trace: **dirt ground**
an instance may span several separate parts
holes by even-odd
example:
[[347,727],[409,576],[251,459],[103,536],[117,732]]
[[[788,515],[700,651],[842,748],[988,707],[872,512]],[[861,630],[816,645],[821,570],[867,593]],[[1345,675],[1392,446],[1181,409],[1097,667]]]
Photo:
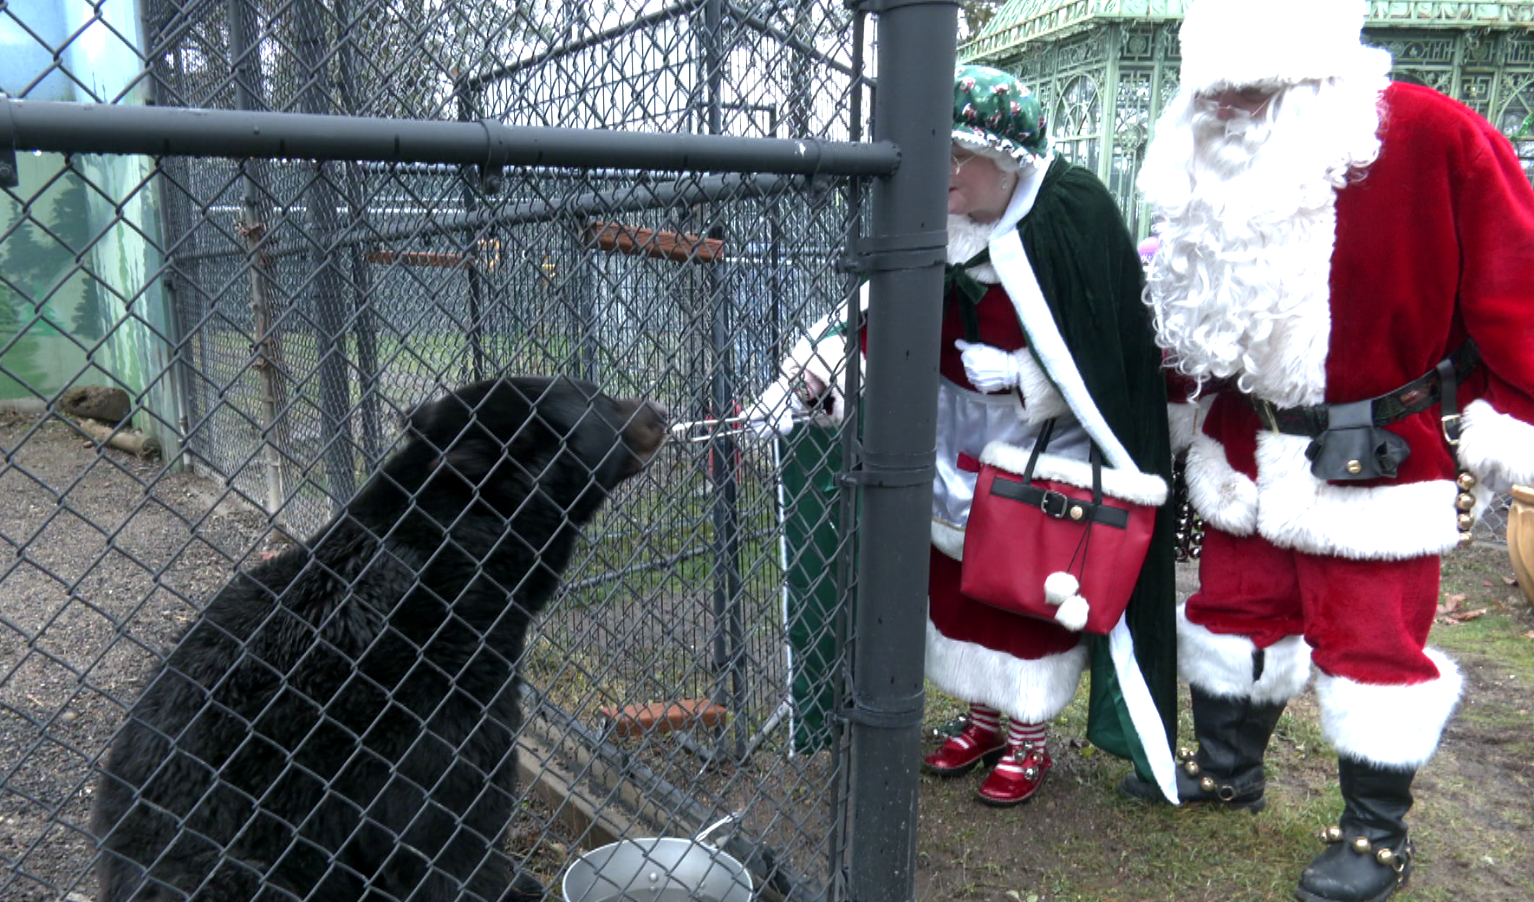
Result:
[[[285,540],[215,482],[182,473],[159,474],[157,464],[96,448],[69,426],[0,413],[0,543],[0,632],[0,902],[92,899],[89,841],[81,831],[90,810],[91,771],[151,663],[235,566]],[[1019,809],[991,810],[973,798],[981,773],[949,781],[922,778],[916,899],[1021,902],[1286,899],[1303,864],[1321,848],[1315,836],[1339,811],[1332,754],[1319,734],[1314,696],[1297,699],[1281,722],[1269,758],[1270,807],[1259,816],[1159,808],[1120,798],[1113,788],[1128,766],[1081,743],[1085,719],[1079,699],[1052,731],[1055,770],[1041,795]],[[1437,756],[1416,780],[1418,803],[1410,819],[1419,850],[1418,869],[1402,901],[1509,902],[1534,898],[1534,677],[1534,615],[1513,584],[1504,546],[1487,545],[1453,555],[1444,563],[1445,608],[1433,640],[1461,662],[1467,694]],[[538,875],[553,885],[571,849],[571,836],[544,828],[552,813],[533,802],[512,832]],[[953,700],[931,697],[927,720],[935,728],[961,710]],[[1182,742],[1191,745],[1191,726],[1184,711]],[[1185,567],[1179,579],[1191,587],[1193,570]]]
[[[1341,813],[1333,753],[1320,734],[1314,689],[1306,689],[1281,719],[1267,759],[1269,805],[1261,815],[1159,807],[1118,797],[1114,787],[1130,767],[1083,744],[1084,716],[1079,699],[1052,730],[1053,771],[1038,796],[1016,809],[986,808],[973,797],[982,773],[949,780],[923,776],[916,899],[1109,902],[1289,899],[1300,870],[1322,847],[1317,834]],[[1534,614],[1514,583],[1505,546],[1486,544],[1455,553],[1444,560],[1442,612],[1430,641],[1457,659],[1465,678],[1465,693],[1437,754],[1415,779],[1416,806],[1407,818],[1418,850],[1416,873],[1394,900],[1474,902],[1523,902],[1534,897]],[[962,709],[950,700],[931,702],[927,724],[935,728]],[[1184,688],[1179,745],[1194,745]],[[1180,565],[1179,584],[1186,592],[1196,584],[1195,567]],[[939,738],[930,729],[926,747],[936,747]]]

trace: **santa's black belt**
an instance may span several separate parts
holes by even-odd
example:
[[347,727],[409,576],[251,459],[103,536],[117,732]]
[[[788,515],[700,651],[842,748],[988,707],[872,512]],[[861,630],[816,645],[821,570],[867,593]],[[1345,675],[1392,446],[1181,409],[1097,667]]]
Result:
[[1431,371],[1399,388],[1374,398],[1350,403],[1286,408],[1250,395],[1246,396],[1266,427],[1281,433],[1312,438],[1305,455],[1312,461],[1312,471],[1318,478],[1334,481],[1393,478],[1399,465],[1411,452],[1403,438],[1378,428],[1426,410],[1441,402],[1445,381],[1456,387],[1481,362],[1474,341],[1467,340]]

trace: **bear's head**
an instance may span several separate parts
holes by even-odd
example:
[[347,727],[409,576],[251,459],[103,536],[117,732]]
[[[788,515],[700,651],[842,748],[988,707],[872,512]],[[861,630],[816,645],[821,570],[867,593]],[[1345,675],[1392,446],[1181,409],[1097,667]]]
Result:
[[[520,376],[472,383],[417,408],[407,420],[411,440],[436,452],[436,472],[421,491],[427,494],[444,491],[456,495],[466,489],[508,518],[553,505],[556,513],[579,525],[589,521],[609,492],[624,480],[641,472],[667,436],[664,408],[651,401],[611,398],[591,383],[565,377]],[[432,507],[430,498],[417,500]]]

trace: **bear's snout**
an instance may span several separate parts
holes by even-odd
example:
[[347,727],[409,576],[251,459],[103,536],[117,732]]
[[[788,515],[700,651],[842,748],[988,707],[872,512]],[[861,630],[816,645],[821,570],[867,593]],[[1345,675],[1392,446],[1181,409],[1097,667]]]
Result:
[[627,424],[623,431],[623,439],[638,459],[632,472],[641,470],[668,437],[667,423],[668,410],[658,402],[640,399],[621,399],[617,403],[620,412]]

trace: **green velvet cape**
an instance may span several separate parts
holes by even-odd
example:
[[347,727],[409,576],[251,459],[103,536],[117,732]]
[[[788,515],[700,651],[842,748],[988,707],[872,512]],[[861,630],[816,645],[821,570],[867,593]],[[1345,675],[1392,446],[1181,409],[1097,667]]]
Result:
[[[1170,491],[1172,480],[1166,386],[1149,308],[1142,301],[1143,273],[1137,249],[1114,200],[1099,180],[1088,171],[1057,158],[1045,175],[1035,205],[1018,225],[1021,241],[1043,295],[1089,393],[1111,429],[1141,471],[1162,475]],[[1134,644],[1136,657],[1164,724],[1170,748],[1176,748],[1176,648],[1174,543],[1175,518],[1169,504],[1159,511],[1149,552],[1126,614]],[[1126,711],[1105,638],[1094,638],[1088,739],[1108,752],[1133,760],[1142,778],[1151,779],[1151,772]]]

